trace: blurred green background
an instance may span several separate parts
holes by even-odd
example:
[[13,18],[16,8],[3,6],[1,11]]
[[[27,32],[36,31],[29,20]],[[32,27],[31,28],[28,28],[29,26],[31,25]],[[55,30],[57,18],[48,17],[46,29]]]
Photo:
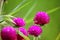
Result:
[[[20,8],[21,9],[14,14],[13,15],[13,16],[20,17],[25,19],[27,23],[25,27],[26,27],[27,30],[29,26],[33,24],[33,22],[32,18],[35,16],[36,12],[40,11],[44,11],[48,13],[50,17],[50,23],[45,25],[45,26],[41,28],[43,28],[43,32],[40,38],[38,39],[41,40],[60,40],[59,33],[60,35],[60,0],[7,0],[4,4],[3,9],[3,13],[1,13],[5,15],[10,13],[16,11],[15,9],[19,8],[18,9]],[[33,39],[30,35],[30,39],[32,40]],[[31,3],[28,4],[29,1]],[[27,3],[28,5],[25,4]],[[18,6],[17,7],[17,5],[18,5]],[[24,7],[24,5],[25,5],[25,6]]]

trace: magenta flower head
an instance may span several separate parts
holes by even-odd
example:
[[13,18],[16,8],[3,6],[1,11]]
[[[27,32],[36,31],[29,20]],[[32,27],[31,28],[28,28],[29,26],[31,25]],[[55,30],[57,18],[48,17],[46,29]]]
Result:
[[34,18],[34,23],[36,24],[43,25],[49,23],[50,19],[49,15],[45,12],[37,12],[37,13]]
[[28,30],[28,33],[31,35],[35,36],[35,37],[39,36],[42,32],[42,28],[41,27],[36,25],[32,25]]
[[14,24],[20,27],[24,26],[25,24],[25,22],[23,18],[18,18],[20,17],[16,18],[13,18]]
[[1,32],[1,36],[2,40],[17,40],[17,36],[16,31],[13,27],[9,26],[5,26],[7,27],[2,28]]
[[[21,27],[17,29],[24,34],[26,36],[28,36],[28,33],[25,28]],[[24,40],[24,38],[18,34],[17,36],[17,40]]]

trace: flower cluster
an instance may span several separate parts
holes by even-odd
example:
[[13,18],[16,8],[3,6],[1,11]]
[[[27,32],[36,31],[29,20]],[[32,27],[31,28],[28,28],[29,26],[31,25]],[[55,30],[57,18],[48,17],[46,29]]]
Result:
[[22,36],[17,33],[16,30],[18,30],[23,34],[28,37],[28,35],[31,35],[37,37],[40,35],[41,35],[42,31],[43,31],[41,25],[43,25],[49,23],[50,19],[47,13],[45,12],[37,12],[37,13],[34,18],[33,20],[34,24],[35,25],[31,25],[28,29],[27,31],[23,26],[27,25],[26,24],[26,23],[23,18],[17,17],[12,19],[14,24],[15,25],[19,27],[17,28],[15,28],[11,26],[6,26],[3,28],[2,28],[1,32],[1,36],[2,40],[25,40]]

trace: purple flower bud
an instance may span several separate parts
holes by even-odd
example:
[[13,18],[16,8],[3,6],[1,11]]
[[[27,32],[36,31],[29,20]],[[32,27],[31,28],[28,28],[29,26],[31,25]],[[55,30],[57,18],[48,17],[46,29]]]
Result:
[[7,27],[2,28],[1,32],[1,36],[2,40],[17,40],[17,36],[16,31],[13,27],[9,26],[5,26]]
[[[21,27],[17,29],[24,34],[26,36],[28,36],[28,33],[25,28]],[[17,40],[24,40],[24,38],[18,34],[17,36]]]
[[15,24],[20,27],[24,26],[25,24],[25,22],[23,18],[18,18],[20,17],[16,18],[13,19],[14,23]]
[[46,12],[37,12],[37,13],[34,18],[34,23],[36,24],[43,25],[49,23],[50,19],[50,18]]
[[35,36],[35,37],[39,36],[42,32],[42,28],[41,27],[36,25],[32,25],[28,30],[28,33],[31,35]]

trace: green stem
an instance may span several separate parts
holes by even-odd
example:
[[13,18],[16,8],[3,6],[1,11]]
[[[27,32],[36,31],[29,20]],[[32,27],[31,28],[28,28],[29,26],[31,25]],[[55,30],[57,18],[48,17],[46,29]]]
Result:
[[5,16],[13,18],[17,18],[16,17],[9,15],[3,15]]
[[35,37],[33,35],[33,40],[35,40]]
[[24,38],[24,40],[30,40],[29,37],[25,36],[23,33],[18,30],[16,30],[18,34]]
[[33,35],[33,40],[38,40],[38,37],[34,37]]
[[36,40],[38,40],[38,37],[36,37]]

